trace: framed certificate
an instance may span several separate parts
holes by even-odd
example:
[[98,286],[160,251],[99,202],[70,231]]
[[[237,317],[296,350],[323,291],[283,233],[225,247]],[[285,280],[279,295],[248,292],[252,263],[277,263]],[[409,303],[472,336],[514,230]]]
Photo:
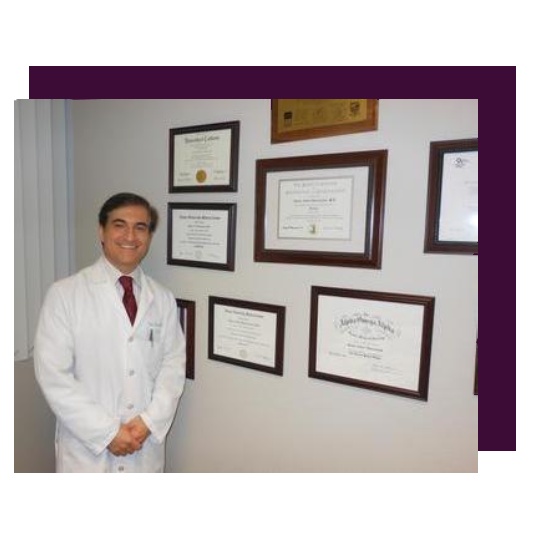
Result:
[[323,287],[312,287],[311,302],[309,366],[310,377],[427,401],[435,298],[429,297]]
[[237,205],[233,203],[168,203],[168,264],[185,266],[234,271],[235,251],[236,214]]
[[210,296],[209,301],[209,358],[215,360],[233,364],[281,376],[283,371],[285,308],[281,306]]
[[179,319],[186,343],[186,378],[191,379],[195,379],[195,302],[182,299],[176,299]]
[[272,99],[272,122],[271,139],[272,143],[300,140],[376,130],[378,126],[378,99]]
[[432,142],[430,148],[430,158],[428,196],[428,205],[426,223],[425,252],[438,253],[478,254],[478,139]]
[[476,348],[475,369],[474,390],[474,395],[478,396],[478,340],[476,336]]
[[237,191],[238,179],[238,161],[240,121],[234,121],[221,123],[170,129],[169,159],[169,193]]
[[478,369],[477,354],[477,350],[476,353],[476,362],[475,371],[474,390],[474,395],[478,396]]
[[256,160],[256,177],[255,261],[310,264],[370,268],[381,268],[383,215],[387,156],[387,150]]

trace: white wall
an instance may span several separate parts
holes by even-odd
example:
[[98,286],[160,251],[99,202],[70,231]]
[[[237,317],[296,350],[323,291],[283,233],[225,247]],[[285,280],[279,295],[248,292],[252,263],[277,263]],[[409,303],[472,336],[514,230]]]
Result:
[[[474,99],[380,100],[379,131],[276,145],[270,145],[270,99],[197,100],[106,100],[73,102],[75,169],[75,235],[77,267],[92,263],[99,253],[96,234],[97,213],[103,201],[113,193],[130,190],[145,195],[159,208],[163,219],[144,268],[173,291],[176,296],[197,301],[196,379],[188,384],[168,443],[168,471],[470,471],[477,471],[477,397],[472,396],[474,368],[477,308],[477,257],[423,254],[429,150],[429,141],[477,137],[478,102]],[[253,263],[255,159],[376,149],[389,149],[382,270]],[[428,403],[308,378],[309,299],[312,284],[436,296],[436,303],[429,397]],[[282,378],[207,359],[207,307],[209,294],[285,305],[287,314],[284,374]],[[168,128],[236,120],[241,120],[239,193],[168,195]],[[234,273],[166,265],[166,204],[170,201],[203,201],[238,202],[236,269]]]

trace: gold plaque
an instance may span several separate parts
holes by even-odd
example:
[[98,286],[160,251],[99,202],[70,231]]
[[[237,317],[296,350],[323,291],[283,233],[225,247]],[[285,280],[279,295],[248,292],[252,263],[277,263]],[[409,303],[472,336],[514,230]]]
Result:
[[378,122],[378,99],[272,99],[272,143],[307,139],[376,130]]

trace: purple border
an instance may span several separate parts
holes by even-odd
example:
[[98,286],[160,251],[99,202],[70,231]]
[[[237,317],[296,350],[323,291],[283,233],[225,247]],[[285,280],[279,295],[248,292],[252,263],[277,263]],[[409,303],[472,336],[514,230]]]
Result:
[[[85,99],[92,95],[111,98],[124,98],[134,95],[144,98],[165,98],[185,92],[197,97],[232,94],[241,97],[254,91],[269,95],[279,95],[274,92],[318,91],[320,85],[325,92],[341,92],[345,89],[356,90],[370,89],[388,97],[406,92],[407,97],[424,97],[432,95],[439,97],[480,97],[479,92],[491,91],[491,96],[495,96],[495,90],[501,92],[500,77],[505,81],[515,72],[514,68],[460,67],[214,67],[42,67],[29,67],[29,87],[31,97],[70,97],[76,99]],[[82,94],[86,98],[76,98]]]

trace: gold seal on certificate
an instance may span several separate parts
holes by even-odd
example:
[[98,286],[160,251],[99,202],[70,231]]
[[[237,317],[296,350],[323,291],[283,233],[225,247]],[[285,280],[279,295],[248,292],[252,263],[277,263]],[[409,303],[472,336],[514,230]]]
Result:
[[196,181],[201,184],[205,182],[207,178],[207,174],[205,170],[200,169],[200,170],[197,171],[196,176]]
[[229,122],[171,129],[170,134],[169,169],[169,193],[237,191],[238,169],[238,154],[240,121]]

